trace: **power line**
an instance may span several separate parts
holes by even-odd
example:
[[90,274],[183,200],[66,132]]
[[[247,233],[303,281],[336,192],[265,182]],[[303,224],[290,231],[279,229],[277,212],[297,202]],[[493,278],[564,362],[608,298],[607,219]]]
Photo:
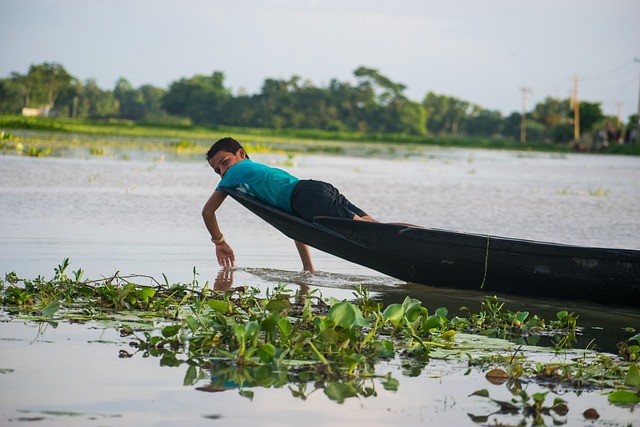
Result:
[[587,79],[597,79],[609,76],[611,74],[617,73],[617,72],[629,67],[635,63],[632,59],[631,61],[627,61],[621,65],[607,71],[598,74],[587,76],[584,77]]

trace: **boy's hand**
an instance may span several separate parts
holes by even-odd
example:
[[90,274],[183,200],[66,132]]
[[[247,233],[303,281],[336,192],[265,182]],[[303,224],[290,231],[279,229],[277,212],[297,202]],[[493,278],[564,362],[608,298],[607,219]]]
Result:
[[223,267],[234,267],[235,263],[235,256],[233,251],[231,247],[225,242],[216,245],[216,254],[219,265]]

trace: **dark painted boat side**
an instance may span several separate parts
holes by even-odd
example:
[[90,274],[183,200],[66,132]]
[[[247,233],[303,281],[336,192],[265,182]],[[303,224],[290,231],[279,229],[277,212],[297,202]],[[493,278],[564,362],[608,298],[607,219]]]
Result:
[[640,306],[640,251],[623,249],[591,248],[463,233],[393,224],[372,223],[342,219],[318,217],[313,224],[231,189],[224,190],[236,200],[289,237],[331,254],[405,281],[434,286],[564,299],[583,300],[599,303]]
[[330,230],[341,234],[347,239],[356,241],[377,252],[384,253],[397,264],[404,273],[403,280],[435,286],[508,293],[540,297],[586,300],[599,303],[640,306],[640,251],[620,249],[585,247],[471,234],[416,227],[398,227],[397,234],[384,232],[389,228],[382,229],[371,223],[331,218],[317,218],[316,222]]

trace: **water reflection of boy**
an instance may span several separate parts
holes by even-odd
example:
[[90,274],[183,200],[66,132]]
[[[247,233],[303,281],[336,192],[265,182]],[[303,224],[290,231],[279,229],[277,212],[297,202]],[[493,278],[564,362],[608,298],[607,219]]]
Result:
[[[236,140],[231,138],[223,138],[213,144],[206,155],[208,163],[222,179],[204,206],[202,213],[205,225],[211,236],[211,240],[215,244],[218,263],[225,268],[235,266],[235,255],[219,228],[215,213],[227,195],[221,188],[225,187],[237,189],[276,207],[310,221],[316,216],[327,216],[375,222],[377,221],[347,200],[335,187],[326,182],[311,180],[301,180],[282,170],[251,161],[246,152]],[[308,246],[300,242],[294,241],[305,271],[314,272]]]

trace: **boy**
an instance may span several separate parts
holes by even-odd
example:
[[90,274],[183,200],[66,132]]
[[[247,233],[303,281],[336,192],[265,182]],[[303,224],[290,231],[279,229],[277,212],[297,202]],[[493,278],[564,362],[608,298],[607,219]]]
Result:
[[[228,194],[220,189],[225,187],[236,188],[271,205],[309,221],[319,215],[378,222],[351,203],[330,184],[320,181],[299,179],[282,170],[251,161],[242,146],[233,138],[223,138],[213,144],[206,155],[207,162],[222,179],[204,206],[202,213],[205,225],[210,234],[215,245],[218,262],[222,267],[234,267],[235,257],[232,249],[225,240],[219,228],[215,213]],[[308,246],[300,242],[294,241],[305,271],[314,272]]]

